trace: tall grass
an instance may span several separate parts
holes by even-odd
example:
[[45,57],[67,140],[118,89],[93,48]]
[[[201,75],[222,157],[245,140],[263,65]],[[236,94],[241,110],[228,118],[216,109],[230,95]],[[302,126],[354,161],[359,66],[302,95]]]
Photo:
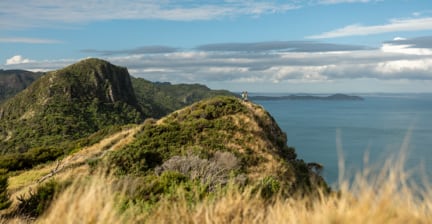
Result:
[[115,190],[113,184],[114,179],[101,174],[90,178],[81,177],[77,178],[73,185],[60,195],[52,204],[50,208],[45,215],[40,218],[36,223],[124,223],[124,214],[123,216],[119,214],[120,210],[117,204],[120,201],[118,197],[122,193]]
[[[343,157],[341,131],[336,131],[336,138],[337,148],[339,155],[339,162],[340,176],[337,190],[329,194],[319,194],[312,197],[275,197],[270,199],[261,197],[254,187],[239,188],[234,184],[228,184],[226,188],[216,190],[211,196],[203,198],[197,194],[196,198],[191,200],[191,194],[179,188],[176,196],[162,197],[159,202],[149,207],[145,202],[133,201],[128,195],[128,191],[134,188],[136,183],[140,179],[111,177],[104,172],[98,174],[74,176],[74,183],[56,197],[47,211],[34,222],[39,223],[300,223],[354,223],[431,223],[432,217],[432,185],[424,178],[423,183],[419,184],[410,179],[410,172],[405,167],[405,157],[411,134],[409,130],[402,144],[400,154],[390,158],[384,163],[374,167],[368,164],[368,156],[364,158],[364,168],[352,177],[345,173],[345,163]],[[18,218],[11,220],[0,220],[1,222],[21,223],[34,220],[22,220]]]
[[93,176],[83,184],[82,179],[59,196],[46,214],[36,222],[41,223],[309,223],[430,223],[432,219],[432,189],[430,183],[423,189],[409,182],[406,173],[403,168],[403,159],[389,159],[379,172],[374,171],[369,167],[358,173],[352,181],[341,179],[340,190],[329,195],[322,194],[313,198],[276,198],[272,200],[263,199],[254,191],[250,188],[241,190],[235,187],[230,187],[213,197],[208,197],[197,203],[191,203],[186,197],[182,197],[182,191],[179,189],[177,200],[163,199],[153,209],[147,210],[132,206],[121,209],[119,204],[124,203],[124,198],[121,197],[123,190],[129,187],[127,182],[123,187],[113,187],[114,178],[101,175]]

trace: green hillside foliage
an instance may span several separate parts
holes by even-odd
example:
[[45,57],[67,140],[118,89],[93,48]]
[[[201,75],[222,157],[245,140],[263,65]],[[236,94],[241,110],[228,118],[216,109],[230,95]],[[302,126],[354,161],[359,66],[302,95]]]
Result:
[[216,98],[209,101],[197,103],[181,112],[177,112],[167,117],[163,125],[156,125],[150,121],[144,125],[141,132],[136,136],[137,140],[129,145],[124,149],[113,154],[111,163],[116,165],[120,173],[144,173],[150,169],[155,167],[173,156],[186,153],[189,148],[196,151],[204,157],[210,157],[217,150],[227,151],[226,141],[237,129],[228,116],[241,112],[244,109],[236,98]]
[[[321,177],[308,168],[307,164],[296,158],[295,150],[286,145],[286,136],[280,129],[268,113],[257,114],[253,109],[249,108],[239,99],[232,97],[216,97],[196,103],[184,109],[175,112],[157,122],[150,120],[146,121],[139,133],[135,135],[136,140],[127,145],[123,149],[110,153],[105,162],[112,169],[119,175],[131,176],[145,178],[137,187],[138,196],[143,198],[156,197],[160,194],[173,193],[175,186],[188,189],[194,192],[198,189],[204,189],[206,193],[231,181],[240,184],[257,184],[257,190],[262,191],[262,195],[268,198],[280,192],[290,195],[296,192],[315,191],[317,186],[327,189],[326,185]],[[280,168],[268,172],[266,163]],[[259,106],[251,104],[253,108]],[[168,182],[166,174],[170,177]]]
[[200,100],[222,95],[229,96],[233,96],[233,93],[225,90],[212,90],[203,85],[197,84],[175,84],[155,82],[151,82],[142,78],[132,78],[132,84],[138,101],[144,112],[152,117],[158,118],[166,115],[174,111],[189,105]]
[[7,188],[8,186],[8,177],[7,170],[1,169],[0,170],[0,210],[7,208],[10,206],[11,202],[9,199],[9,196]]
[[[53,160],[74,150],[92,143],[117,130],[123,125],[142,122],[145,117],[161,117],[169,113],[199,100],[218,95],[232,95],[227,91],[214,91],[202,85],[195,84],[191,85],[185,84],[173,85],[166,83],[153,83],[141,78],[131,78],[126,68],[115,66],[105,61],[97,59],[87,59],[56,71],[48,72],[35,81],[26,89],[0,106],[0,146],[3,154],[0,158],[0,168],[15,170],[31,167],[42,162]],[[6,74],[17,76],[18,71],[1,71]],[[21,76],[28,73],[22,71]],[[12,83],[4,81],[8,86]],[[95,139],[93,133],[98,133]],[[30,79],[26,83],[30,85]]]
[[12,97],[21,91],[26,88],[33,82],[42,75],[42,73],[38,73],[22,70],[0,70],[0,103],[7,99]]
[[[313,193],[325,193],[330,190],[313,165],[298,159],[294,148],[287,146],[287,137],[270,114],[260,106],[240,99],[225,91],[214,91],[202,85],[153,83],[141,78],[130,78],[126,68],[119,67],[98,59],[87,59],[62,69],[46,73],[24,90],[0,105],[0,197],[0,208],[9,206],[7,174],[16,175],[47,161],[54,161],[64,157],[66,169],[51,171],[51,175],[58,175],[62,172],[71,174],[64,179],[37,183],[34,191],[30,190],[27,195],[18,196],[7,215],[31,218],[41,217],[58,197],[70,187],[70,178],[81,172],[90,175],[110,174],[113,182],[107,183],[117,192],[122,191],[117,207],[125,211],[131,208],[149,212],[165,201],[185,200],[191,205],[219,196],[229,189],[247,189],[265,201]],[[99,145],[101,140],[115,141],[106,137],[114,133],[123,134],[116,137],[116,147],[107,147],[106,151],[101,149],[111,144]],[[72,164],[74,153],[90,145],[94,146],[77,153],[82,161]],[[50,167],[49,163],[38,167]],[[127,130],[129,134],[124,134],[122,130]]]
[[[329,189],[324,181],[309,164],[297,158],[294,148],[288,147],[286,135],[279,127],[271,115],[260,106],[249,102],[245,102],[235,97],[220,96],[200,101],[157,120],[150,118],[134,129],[134,135],[130,135],[127,140],[114,150],[108,151],[99,157],[90,156],[84,163],[76,164],[65,170],[66,176],[74,178],[83,168],[87,167],[82,180],[76,180],[77,186],[98,175],[108,176],[112,180],[97,186],[111,186],[114,195],[123,195],[117,199],[116,209],[123,211],[133,208],[147,214],[165,202],[182,200],[192,207],[201,202],[219,197],[231,189],[237,192],[248,191],[265,201],[269,202],[290,197],[309,195],[319,195],[327,193]],[[70,178],[57,181],[53,178],[48,182],[39,184],[35,191],[30,191],[27,196],[19,196],[17,204],[8,214],[23,217],[39,218],[43,215],[61,193],[67,191],[70,186]],[[34,159],[38,156],[54,160],[57,151],[54,147],[35,148],[20,154],[22,158]],[[104,131],[87,138],[87,142],[80,140],[82,144],[89,144],[93,140],[105,135]],[[7,160],[3,159],[0,164],[10,161],[28,162],[24,159],[15,158]],[[73,154],[64,159],[70,162]],[[19,154],[9,154],[3,158]],[[107,133],[116,131],[112,128]],[[14,166],[9,164],[9,168]]]
[[119,130],[115,126],[141,122],[143,118],[135,97],[127,70],[97,59],[88,59],[57,71],[50,72],[38,79],[29,87],[3,104],[0,109],[0,146],[4,155],[0,158],[0,167],[12,170],[31,167],[38,163],[55,159],[59,156],[63,155],[76,148],[83,147],[82,143],[91,142],[85,138],[96,132],[106,129]]

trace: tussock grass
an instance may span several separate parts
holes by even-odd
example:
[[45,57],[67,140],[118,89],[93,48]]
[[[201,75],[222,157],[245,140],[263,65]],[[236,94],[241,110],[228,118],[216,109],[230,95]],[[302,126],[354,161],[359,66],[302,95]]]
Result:
[[108,151],[117,150],[133,140],[133,136],[138,130],[140,126],[134,126],[132,127],[107,137],[101,141],[72,154],[58,161],[40,165],[30,170],[18,172],[17,174],[9,177],[9,184],[8,189],[11,195],[10,197],[13,202],[11,208],[7,211],[15,209],[18,203],[17,198],[22,195],[28,196],[29,190],[37,188],[43,182],[39,183],[37,182],[47,175],[51,174],[57,167],[57,172],[45,180],[55,178],[58,180],[64,180],[77,177],[83,175],[87,175],[88,171],[88,167],[85,162],[92,158],[102,157],[105,152]]
[[152,209],[141,209],[137,204],[121,209],[119,205],[125,202],[120,189],[128,188],[128,183],[123,187],[113,187],[113,178],[100,175],[91,177],[85,184],[75,184],[60,196],[52,205],[47,214],[36,222],[41,223],[429,223],[432,218],[432,189],[430,184],[422,189],[408,181],[407,174],[403,168],[403,159],[388,160],[379,173],[373,172],[370,167],[357,174],[352,182],[341,180],[340,190],[329,195],[323,194],[313,197],[299,197],[283,198],[277,197],[272,200],[263,199],[259,194],[251,188],[241,189],[230,185],[224,190],[211,197],[205,198],[201,201],[194,203],[182,195],[181,189],[175,199],[169,198],[163,199]]
[[[420,185],[409,177],[412,171],[407,171],[405,164],[405,155],[410,139],[411,131],[407,134],[401,147],[401,153],[397,156],[392,157],[379,166],[368,165],[367,155],[365,159],[365,168],[353,176],[346,175],[343,156],[341,132],[337,130],[336,137],[337,150],[340,156],[339,162],[340,176],[337,190],[330,193],[320,193],[307,196],[294,195],[290,197],[279,195],[272,195],[266,198],[254,185],[239,186],[232,182],[205,195],[194,190],[194,185],[185,186],[181,185],[173,185],[176,189],[169,189],[169,194],[161,195],[157,201],[148,202],[153,199],[149,192],[137,192],[135,188],[139,188],[139,181],[151,180],[155,179],[107,175],[108,172],[72,172],[66,172],[62,175],[70,174],[69,179],[74,179],[74,183],[56,196],[49,209],[33,222],[40,223],[300,223],[329,223],[429,223],[432,218],[432,184],[426,180]],[[199,158],[173,157],[160,169],[171,171],[180,171],[193,165],[192,160],[205,167],[213,161]],[[130,132],[127,142],[120,141],[112,146],[112,141],[108,141],[93,152],[100,152],[103,146],[109,145],[113,151],[132,140],[139,127]],[[269,172],[272,167],[265,167],[264,171]],[[152,176],[157,179],[163,176]],[[137,193],[142,195],[136,198]],[[185,171],[184,176],[189,173]]]
[[120,193],[115,192],[113,185],[113,178],[106,177],[102,175],[93,176],[90,181],[84,177],[78,178],[71,187],[66,190],[52,203],[51,208],[47,211],[46,215],[37,220],[36,223],[123,223],[125,216],[121,216],[117,213],[120,211],[116,203],[119,201],[117,197]]

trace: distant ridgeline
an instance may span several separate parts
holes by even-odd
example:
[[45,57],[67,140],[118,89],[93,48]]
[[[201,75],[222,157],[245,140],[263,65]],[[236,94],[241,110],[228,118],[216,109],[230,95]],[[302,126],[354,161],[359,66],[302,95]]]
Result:
[[364,100],[362,97],[343,94],[332,94],[334,95],[325,96],[305,95],[298,95],[278,96],[250,96],[249,99],[252,100],[316,100],[341,101],[345,101],[343,100],[350,101],[360,101]]
[[[0,168],[14,170],[31,167],[39,163],[55,159],[83,146],[97,142],[105,136],[119,130],[124,125],[142,122],[147,117],[160,117],[168,113],[206,97],[223,94],[230,95],[228,91],[213,91],[204,86],[198,85],[166,85],[154,84],[143,79],[130,77],[126,68],[116,66],[100,59],[87,59],[61,69],[43,74],[19,71],[18,78],[1,79],[6,86],[13,86],[11,83],[24,83],[16,86],[24,90],[0,104],[0,146],[1,150]],[[2,99],[14,94],[14,91],[0,91]],[[4,74],[17,74],[18,69],[14,71],[0,71]],[[36,81],[32,82],[32,77],[36,78],[40,76]],[[14,80],[25,80],[22,82],[18,82]]]
[[36,73],[28,71],[22,70],[0,70],[0,103],[9,98],[15,95],[24,89],[42,75],[42,73]]
[[225,90],[212,90],[205,86],[200,84],[177,84],[173,85],[167,82],[151,82],[141,78],[135,78],[131,78],[134,90],[139,103],[144,113],[148,114],[152,117],[158,118],[166,115],[178,109],[182,108],[200,100],[222,95],[227,96],[234,96],[234,94]]

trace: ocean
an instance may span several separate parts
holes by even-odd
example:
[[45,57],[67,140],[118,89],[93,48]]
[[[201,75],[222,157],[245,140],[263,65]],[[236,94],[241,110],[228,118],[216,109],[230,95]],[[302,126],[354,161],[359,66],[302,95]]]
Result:
[[[379,167],[389,158],[393,156],[401,156],[401,149],[406,154],[405,163],[405,169],[411,173],[411,177],[419,181],[424,176],[432,178],[432,94],[359,94],[365,101],[278,100],[253,101],[263,106],[275,119],[279,125],[286,133],[288,137],[288,145],[296,148],[298,158],[310,162],[316,162],[325,166],[321,174],[330,185],[336,186],[339,174],[337,144],[341,145],[343,157],[345,161],[345,172],[349,178],[362,169],[365,157],[369,159],[368,166]],[[257,95],[267,95],[265,94],[253,94]]]

